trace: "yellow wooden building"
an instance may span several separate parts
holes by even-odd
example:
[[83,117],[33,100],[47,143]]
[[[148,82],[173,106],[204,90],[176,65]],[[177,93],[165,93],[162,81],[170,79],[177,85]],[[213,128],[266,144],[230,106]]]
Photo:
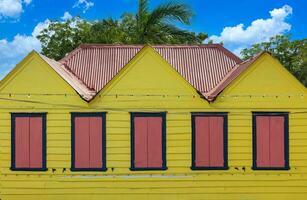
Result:
[[0,88],[0,200],[24,199],[158,199],[306,199],[307,191],[307,95],[306,88],[297,80],[274,58],[269,53],[264,52],[244,62],[220,45],[178,46],[124,46],[82,45],[60,61],[55,61],[35,52],[31,53],[21,62],[1,81]]

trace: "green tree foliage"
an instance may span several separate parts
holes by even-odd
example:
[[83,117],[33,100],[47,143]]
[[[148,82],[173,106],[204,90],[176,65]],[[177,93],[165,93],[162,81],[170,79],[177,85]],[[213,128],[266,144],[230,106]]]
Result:
[[297,40],[290,40],[290,35],[279,35],[274,37],[269,40],[271,41],[255,44],[250,48],[245,49],[241,51],[241,55],[242,55],[244,60],[245,60],[253,56],[262,51],[267,51],[271,52],[273,56],[279,60],[290,72],[306,86],[307,86],[307,39]]
[[74,48],[82,43],[86,40],[88,36],[92,25],[89,23],[78,18],[75,18],[64,22],[52,21],[47,28],[41,31],[37,38],[41,41],[42,45],[42,53],[47,56],[54,59],[58,60],[64,57],[66,53],[72,51]]
[[138,11],[136,14],[130,13],[126,13],[119,19],[104,19],[94,22],[90,22],[78,18],[74,18],[65,22],[61,21],[52,21],[49,26],[40,33],[38,37],[42,44],[42,53],[51,58],[58,60],[64,57],[69,52],[78,46],[83,43],[112,44],[200,44],[207,38],[207,34],[203,33],[199,33],[199,34],[179,28],[176,24],[189,25],[193,14],[192,10],[185,4],[170,2],[162,4],[152,10],[149,10],[149,0],[139,0]]

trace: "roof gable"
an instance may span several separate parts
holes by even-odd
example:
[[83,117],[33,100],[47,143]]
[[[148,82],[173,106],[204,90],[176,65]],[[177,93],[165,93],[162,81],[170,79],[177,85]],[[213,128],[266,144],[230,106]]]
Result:
[[[101,90],[97,96],[100,96],[91,101],[92,105],[103,100],[103,104],[105,107],[109,101],[104,101],[107,98],[117,96],[121,96],[132,97],[136,96],[145,98],[148,97],[154,97],[169,96],[173,97],[182,96],[188,96],[190,97],[199,95],[194,87],[188,82],[171,66],[150,46],[145,46],[125,67],[121,69],[113,79]],[[141,104],[145,104],[148,102],[144,102]],[[139,101],[135,103],[139,104]]]
[[187,81],[171,66],[150,46],[145,46],[125,67],[121,69],[119,73],[103,88],[101,92],[105,93],[111,90],[117,94],[130,94],[135,92],[139,94],[148,95],[146,94],[171,95],[177,95],[181,94],[185,92],[191,94],[197,94],[195,88]]
[[68,81],[69,77],[62,70],[60,66],[56,65],[60,63],[57,63],[39,54],[33,51],[27,56],[2,80],[0,85],[0,89],[2,93],[17,94],[36,94],[40,95],[65,94],[69,94],[78,95],[74,89]]
[[[278,60],[274,58],[267,52],[262,52],[253,58],[239,65],[239,67],[231,72],[221,84],[221,87],[218,89],[224,90],[221,95],[246,95],[271,96],[287,96],[304,94],[306,93],[306,89],[288,70],[284,68]],[[214,91],[218,93],[218,90]]]

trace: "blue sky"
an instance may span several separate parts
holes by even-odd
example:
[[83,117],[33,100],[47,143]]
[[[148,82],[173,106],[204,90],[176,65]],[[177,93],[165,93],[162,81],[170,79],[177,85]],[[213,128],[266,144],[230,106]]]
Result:
[[[226,47],[238,54],[242,48],[248,47],[254,43],[268,40],[268,38],[277,34],[291,33],[293,39],[297,39],[306,38],[307,30],[307,2],[303,0],[215,0],[181,0],[186,4],[190,5],[195,12],[191,26],[183,27],[192,31],[199,32],[205,32],[209,34],[210,38],[217,42],[223,41]],[[40,42],[34,38],[40,30],[48,25],[48,20],[64,20],[73,16],[78,16],[90,20],[95,20],[108,17],[119,18],[123,12],[135,12],[137,8],[137,0],[29,0],[0,0],[0,74],[1,78],[5,74],[29,52],[33,49],[40,51]],[[150,8],[166,1],[160,0],[151,0]]]

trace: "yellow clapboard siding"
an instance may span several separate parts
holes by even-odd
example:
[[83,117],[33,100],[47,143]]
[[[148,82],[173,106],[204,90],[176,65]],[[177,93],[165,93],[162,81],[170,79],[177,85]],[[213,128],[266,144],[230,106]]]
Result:
[[[147,48],[136,58],[137,62],[128,65],[129,70],[120,74],[90,103],[85,102],[77,95],[66,97],[60,96],[51,98],[40,96],[20,97],[28,100],[67,104],[50,106],[34,103],[19,103],[0,100],[0,169],[0,199],[10,200],[21,199],[65,199],[69,200],[84,199],[201,199],[249,199],[253,200],[264,199],[306,199],[307,189],[307,100],[298,97],[284,98],[260,97],[245,98],[219,97],[213,102],[209,104],[206,100],[200,98],[194,89],[151,50]],[[252,163],[252,111],[285,111],[290,113],[289,117],[290,171],[256,171],[251,169]],[[130,111],[137,112],[166,112],[167,132],[167,171],[130,171]],[[11,171],[11,119],[10,112],[47,112],[47,163],[48,171],[44,172],[18,171]],[[191,112],[228,112],[228,170],[191,170]],[[106,116],[107,172],[70,172],[71,162],[71,112],[103,112],[107,112]],[[41,93],[47,90],[59,93],[75,94],[74,90],[41,62],[38,57],[32,56],[35,62],[28,60],[25,68],[41,66],[18,74],[11,80],[9,85],[0,85],[0,93],[11,93],[22,91],[29,93]],[[269,57],[265,56],[261,62],[255,64],[255,68],[260,67],[262,71],[256,70],[239,78],[242,83],[234,83],[224,90],[221,95],[235,95],[242,94],[252,87],[252,93],[257,94],[264,88],[255,84],[250,80],[261,77],[262,83],[268,80],[273,72],[276,81],[282,86],[278,88],[274,87],[273,93],[290,93],[287,85],[291,85],[292,93],[303,93],[293,82],[292,78],[287,76],[279,77],[278,64]],[[143,93],[154,94],[161,91],[172,94],[176,91],[180,91],[182,97],[154,97],[136,96]],[[136,93],[135,97],[123,96],[116,97],[109,95],[122,92]],[[44,83],[43,90],[36,82],[36,77],[48,77]],[[26,88],[21,84],[25,78],[33,81],[33,87]],[[139,83],[137,70],[143,71],[142,76],[146,80],[156,80]],[[168,83],[166,91],[163,81]],[[132,87],[126,89],[127,84]]]
[[[247,194],[253,194],[261,192],[262,193],[274,194],[287,193],[306,193],[307,186],[301,186],[289,187],[287,186],[283,187],[279,186],[265,187],[261,186],[253,187],[240,187],[240,191],[234,190],[238,187],[204,187],[198,186],[178,188],[164,187],[166,188],[153,188],[142,186],[139,188],[134,187],[126,188],[122,188],[118,187],[114,188],[109,188],[106,186],[101,186],[98,189],[94,188],[80,188],[76,189],[72,188],[67,188],[55,189],[49,188],[42,191],[41,189],[27,189],[23,188],[22,190],[14,189],[2,189],[2,194],[41,194],[42,192],[45,194],[75,194],[75,195],[87,193],[92,194],[101,194],[99,195],[108,194],[121,193],[128,194],[126,193],[141,194],[147,194],[150,189],[150,193],[161,194],[189,194],[193,193],[198,194],[214,193],[223,195],[224,194],[236,194],[240,193]],[[284,189],[281,191],[279,190]]]
[[[73,189],[80,189],[84,188],[99,189],[104,182],[105,181],[96,182],[74,181],[61,181],[49,182],[47,185],[44,181],[38,182],[32,182],[26,186],[24,182],[14,181],[15,182],[10,181],[2,188],[7,189],[43,189],[47,188],[54,189],[60,189],[69,187]],[[149,188],[153,189],[157,189],[161,188],[161,181],[168,185],[169,188],[191,188],[195,187],[195,181],[180,181],[176,180],[168,181],[164,180],[156,181],[123,181],[115,180],[118,182],[112,181],[105,182],[107,184],[102,187],[107,189],[116,188],[128,189],[131,188],[141,188],[145,185]],[[247,181],[247,179],[244,183],[241,181],[223,181],[225,182],[217,181],[201,181],[197,180],[197,187],[213,188],[226,187],[259,187],[258,182],[256,181]],[[261,187],[297,187],[306,187],[306,179],[301,181],[266,181]]]
[[[118,193],[116,194],[103,194],[103,198],[107,199],[120,200],[124,198],[128,199],[130,198],[138,200],[148,199],[149,200],[162,199],[160,200],[177,199],[184,199],[199,200],[200,196],[206,199],[211,200],[216,200],[219,195],[217,194],[180,194],[182,195],[174,194],[166,194],[168,195],[162,194],[122,194]],[[304,193],[298,194],[263,194],[257,193],[259,194],[252,194],[253,198],[251,198],[251,194],[227,194],[228,199],[231,200],[244,199],[287,199],[291,198],[296,199],[304,199],[305,195]],[[87,199],[89,198],[93,200],[97,200],[102,198],[102,195],[90,194],[77,195],[57,194],[48,195],[48,196],[40,194],[34,195],[21,195],[30,199],[36,200],[47,199],[45,200],[56,199],[79,200]],[[20,195],[4,195],[5,199],[13,200],[20,199]],[[217,199],[223,199],[222,197]]]

